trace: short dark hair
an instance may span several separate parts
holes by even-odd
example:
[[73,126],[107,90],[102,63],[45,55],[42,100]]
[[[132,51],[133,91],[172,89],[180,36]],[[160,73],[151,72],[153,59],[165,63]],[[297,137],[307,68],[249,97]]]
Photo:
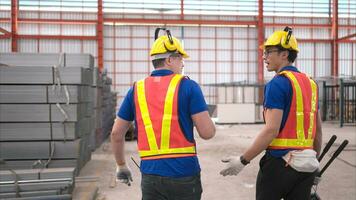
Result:
[[276,48],[278,48],[279,52],[284,51],[288,51],[289,55],[288,53],[288,60],[290,63],[294,63],[294,62],[297,57],[298,52],[294,50],[288,49],[283,48],[281,45],[277,45]]
[[167,58],[160,58],[162,59],[158,59],[152,60],[152,63],[155,69],[161,67],[165,66],[164,65],[165,59]]

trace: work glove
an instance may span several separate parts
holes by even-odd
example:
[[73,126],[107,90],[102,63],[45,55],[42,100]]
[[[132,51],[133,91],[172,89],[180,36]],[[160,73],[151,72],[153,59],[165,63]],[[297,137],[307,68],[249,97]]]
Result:
[[132,181],[133,181],[130,169],[128,168],[126,164],[118,166],[117,167],[116,171],[117,177],[117,178],[120,182],[128,185],[129,186],[130,186]]
[[220,170],[220,174],[224,176],[230,175],[236,175],[242,171],[245,166],[245,165],[241,163],[240,158],[241,157],[236,156],[232,156],[224,159],[222,159],[222,162],[227,163],[227,164],[226,168],[221,171]]

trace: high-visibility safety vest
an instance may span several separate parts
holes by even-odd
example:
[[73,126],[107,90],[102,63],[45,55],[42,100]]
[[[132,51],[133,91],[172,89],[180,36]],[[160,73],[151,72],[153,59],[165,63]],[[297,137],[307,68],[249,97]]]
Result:
[[137,82],[134,87],[134,97],[136,117],[136,121],[138,137],[138,149],[141,159],[156,159],[180,157],[196,156],[196,151],[195,144],[187,140],[179,124],[178,111],[178,99],[179,85],[184,76],[177,74],[174,74],[166,76],[151,76]]
[[318,104],[318,95],[317,86],[315,82],[303,73],[296,72],[290,71],[283,71],[278,74],[280,75],[284,75],[290,80],[292,87],[293,92],[291,105],[290,106],[290,110],[285,124],[283,128],[279,133],[277,137],[272,141],[268,148],[269,149],[312,149],[316,131],[316,124]]

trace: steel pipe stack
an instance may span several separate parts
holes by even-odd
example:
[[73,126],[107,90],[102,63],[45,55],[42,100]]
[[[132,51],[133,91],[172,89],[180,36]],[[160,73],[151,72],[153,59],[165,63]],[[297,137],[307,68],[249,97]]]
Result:
[[94,66],[94,58],[88,54],[44,54],[22,53],[0,53],[0,160],[4,161],[0,165],[0,169],[23,169],[65,167],[74,167],[76,175],[91,157],[91,152],[103,141],[104,137],[97,141],[98,135],[103,129],[107,131],[112,129],[108,126],[114,122],[111,113],[109,117],[104,118],[110,108],[115,113],[115,106],[107,107],[102,100],[102,92],[105,96],[108,91],[103,91],[103,86],[108,84],[103,82],[101,74]]

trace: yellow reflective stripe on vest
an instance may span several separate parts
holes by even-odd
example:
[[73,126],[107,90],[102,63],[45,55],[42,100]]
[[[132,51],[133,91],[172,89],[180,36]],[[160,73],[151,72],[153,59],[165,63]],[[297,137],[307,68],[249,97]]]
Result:
[[313,145],[313,139],[300,140],[298,139],[283,139],[275,138],[270,145],[271,146],[291,147],[312,147]]
[[140,157],[144,157],[158,155],[169,154],[186,153],[196,153],[195,148],[193,145],[192,147],[188,147],[178,148],[169,149],[151,150],[146,150],[148,151],[143,150],[139,151]]
[[162,118],[161,138],[161,143],[160,150],[169,149],[169,145],[171,128],[171,124],[174,96],[178,83],[181,79],[182,77],[182,75],[178,75],[178,74],[174,76],[170,82],[165,99],[164,111],[163,120]]
[[148,140],[150,150],[140,150],[139,153],[141,157],[152,156],[157,155],[168,154],[191,153],[196,153],[195,146],[190,147],[174,148],[169,147],[171,127],[172,114],[173,108],[174,95],[177,88],[179,82],[184,76],[176,74],[170,82],[165,99],[164,112],[162,121],[161,136],[161,144],[160,148],[158,148],[154,131],[152,126],[152,122],[150,118],[146,99],[145,92],[144,80],[137,81],[137,89],[138,101]]
[[311,107],[310,118],[310,123],[308,131],[308,139],[311,139],[312,137],[312,133],[314,125],[314,121],[316,109],[317,93],[317,86],[315,82],[311,79],[309,79],[310,81],[312,93]]
[[150,118],[147,104],[145,92],[145,87],[144,80],[141,80],[137,82],[137,91],[138,101],[141,113],[141,117],[142,117],[145,128],[147,135],[149,146],[151,150],[158,150],[158,149],[154,132],[151,119]]
[[293,73],[288,71],[284,71],[280,73],[287,75],[292,81],[295,88],[296,103],[296,121],[297,139],[299,140],[303,140],[305,139],[304,130],[304,114],[303,97],[300,86],[297,80],[293,74]]

